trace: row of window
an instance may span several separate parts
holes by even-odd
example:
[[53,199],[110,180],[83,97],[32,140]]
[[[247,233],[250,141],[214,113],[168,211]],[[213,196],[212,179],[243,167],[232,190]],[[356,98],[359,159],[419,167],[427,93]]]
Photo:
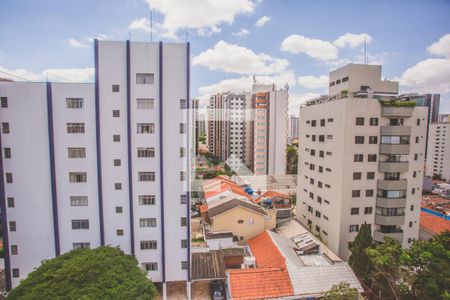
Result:
[[[69,172],[69,181],[73,183],[87,182],[87,172]],[[138,181],[141,182],[154,182],[156,178],[155,172],[138,172]],[[186,172],[182,171],[180,171],[180,181],[186,181],[186,176],[187,178]],[[7,183],[12,183],[12,173],[6,173]],[[117,188],[118,186],[116,182],[116,189],[122,189],[120,184],[120,188]],[[9,178],[10,180],[7,179]]]
[[[152,98],[137,98],[136,101],[136,108],[139,110],[147,110],[154,109],[154,99]],[[82,98],[66,98],[66,107],[69,109],[83,109],[84,107],[84,99]],[[187,109],[187,100],[185,99],[180,99],[179,102],[180,109]],[[120,111],[118,110],[113,110],[113,117],[119,117],[120,115]],[[7,103],[6,101],[6,106],[4,107],[7,107]],[[3,101],[2,104],[3,106]]]

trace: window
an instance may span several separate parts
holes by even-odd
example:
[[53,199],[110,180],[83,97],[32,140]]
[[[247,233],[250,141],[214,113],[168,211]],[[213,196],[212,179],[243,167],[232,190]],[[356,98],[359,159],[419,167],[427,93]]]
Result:
[[353,172],[353,180],[361,180],[362,175],[361,172]]
[[142,147],[137,149],[137,156],[140,157],[155,157],[155,148],[151,147]]
[[370,126],[378,126],[378,118],[370,118]]
[[13,183],[13,174],[11,173],[5,173],[6,181],[6,183]]
[[351,215],[358,215],[359,213],[359,207],[353,207],[355,208],[351,208]]
[[139,205],[155,205],[155,196],[153,195],[138,195]]
[[354,154],[354,162],[363,162],[363,154]]
[[186,132],[186,124],[184,123],[180,123],[179,126],[180,130],[180,134],[185,134]]
[[185,99],[180,99],[180,109],[186,109],[187,107],[187,100]]
[[122,187],[121,183],[116,183],[114,184],[115,190],[121,190],[122,188]]
[[182,228],[183,227],[187,226],[187,218],[186,217],[182,217],[180,218],[181,224]]
[[86,242],[80,242],[76,243],[73,243],[73,249],[77,249],[84,248],[90,249],[90,243]]
[[319,135],[319,142],[324,142],[325,138],[325,136],[323,135]]
[[181,248],[187,248],[187,244],[188,244],[186,239],[182,239],[184,240],[181,240]]
[[314,127],[316,127],[316,120],[312,120],[311,122],[311,126]]
[[327,122],[328,121],[329,122],[333,122],[335,120],[332,118],[328,118]]
[[364,214],[372,214],[373,210],[373,207],[365,207],[364,210]]
[[154,84],[154,74],[152,73],[137,73],[136,76],[136,84]]
[[417,174],[417,171],[413,171],[413,178],[416,178]]
[[419,137],[418,135],[415,139],[415,142],[418,143],[419,143]]
[[83,123],[67,123],[67,133],[84,133],[85,131],[85,124]]
[[412,188],[412,194],[415,194],[416,190],[415,188]]
[[139,221],[140,227],[156,227],[156,218],[140,218]]
[[320,212],[316,210],[315,215],[316,217],[320,218],[321,217],[321,213]]
[[121,166],[121,160],[119,159],[114,159],[113,161],[113,165],[116,166]]
[[120,86],[116,84],[114,85],[112,85],[112,92],[119,92],[120,90]]
[[12,271],[12,277],[17,278],[21,277],[20,276],[19,269],[17,268],[13,268]]
[[117,229],[116,232],[116,236],[123,236],[124,234],[124,230],[122,229]]
[[15,201],[13,197],[8,197],[7,200],[7,204],[8,208],[14,208],[15,206]]
[[187,204],[188,196],[187,194],[184,194],[180,195],[180,204]]
[[310,150],[310,155],[313,156],[315,156],[315,150],[313,149]]
[[7,147],[9,148],[4,148],[4,155],[5,159],[7,159],[11,158],[11,148]]
[[367,180],[371,180],[375,179],[375,172],[367,172]]
[[363,126],[364,124],[364,117],[357,117],[356,119],[356,123],[355,125],[359,126]]
[[417,126],[420,126],[420,119],[417,119]]
[[411,205],[410,207],[410,211],[414,211],[414,205]]
[[69,109],[81,109],[83,108],[83,104],[84,100],[83,98],[66,98],[66,107]]
[[349,228],[349,232],[358,232],[359,228],[359,225],[350,225]]
[[9,134],[10,132],[10,128],[9,123],[5,122],[3,123],[2,124],[2,133],[5,134]]
[[15,232],[16,230],[16,222],[14,221],[9,221],[9,228],[10,232]]
[[371,162],[376,162],[377,160],[377,154],[369,154],[368,157],[368,161]]
[[321,173],[323,173],[323,167],[321,166],[318,167],[318,172]]
[[69,181],[72,182],[87,182],[87,173],[85,172],[70,172],[69,175]]
[[154,99],[152,98],[137,98],[137,109],[140,110],[147,110],[154,109]]
[[11,245],[11,255],[18,255],[18,246],[16,245]]
[[186,148],[182,147],[180,147],[180,157],[182,158],[186,156]]
[[417,161],[418,159],[418,154],[414,154],[414,160]]
[[245,222],[242,220],[238,220],[237,223],[239,224],[243,224]]
[[321,127],[325,126],[325,119],[321,119],[320,122],[320,126],[323,126]]
[[116,213],[123,213],[123,207],[121,206],[116,206],[115,209]]
[[120,142],[120,135],[116,134],[117,135],[113,135],[113,142]]
[[140,246],[141,250],[152,250],[157,249],[157,241],[155,240],[148,240],[146,241],[142,241],[140,242]]
[[157,262],[151,262],[149,263],[142,263],[141,265],[144,270],[149,271],[157,271],[158,269],[158,267]]
[[369,144],[377,144],[378,142],[378,136],[370,136],[369,139]]
[[1,104],[1,108],[7,108],[8,106],[8,102],[7,97],[0,97]]
[[320,205],[322,202],[322,198],[319,196],[317,196],[317,201]]
[[374,190],[370,189],[365,191],[367,192],[365,193],[366,197],[373,197],[374,195]]
[[352,190],[352,197],[360,197],[360,190]]
[[347,76],[343,78],[342,79],[342,83],[347,82],[349,79],[349,77]]
[[188,262],[186,261],[182,261],[181,264],[181,269],[183,270],[187,270],[188,268]]
[[86,196],[70,196],[70,206],[88,206],[88,197]]
[[82,220],[72,220],[72,228],[73,230],[84,229],[89,229],[89,220],[84,219]]
[[142,182],[145,181],[155,181],[155,172],[138,172],[138,181]]
[[355,136],[355,144],[364,144],[364,136]]
[[314,141],[315,143],[316,139],[316,135],[312,135],[312,141]]
[[154,127],[154,123],[138,123],[137,126],[137,133],[139,134],[143,134],[154,133],[155,128]]
[[68,148],[68,157],[71,158],[85,158],[86,156],[86,148]]
[[320,150],[319,153],[319,157],[323,158],[324,156],[324,151]]
[[120,110],[114,110],[112,111],[113,113],[113,117],[120,117]]
[[382,136],[381,139],[381,143],[384,144],[409,144],[409,141],[410,137],[408,136]]

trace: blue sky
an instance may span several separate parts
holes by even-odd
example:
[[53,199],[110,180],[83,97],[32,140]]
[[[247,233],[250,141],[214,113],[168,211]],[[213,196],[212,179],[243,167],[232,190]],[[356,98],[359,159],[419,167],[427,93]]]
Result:
[[205,98],[214,91],[250,89],[252,75],[256,73],[258,82],[274,82],[281,87],[287,82],[290,86],[291,113],[306,99],[326,92],[326,77],[329,71],[348,62],[363,62],[364,35],[367,42],[369,63],[383,64],[383,77],[400,80],[402,92],[416,92],[442,93],[441,113],[450,111],[450,1],[444,0],[417,1],[413,0],[382,1],[266,0],[127,0],[122,1],[92,0],[65,1],[45,0],[36,1],[14,0],[1,0],[0,5],[0,71],[12,73],[31,80],[45,80],[47,71],[49,80],[60,80],[55,75],[77,81],[92,81],[93,53],[91,38],[146,41],[150,40],[149,25],[150,8],[153,12],[153,41],[185,41],[187,31],[193,57],[192,78],[192,96]]

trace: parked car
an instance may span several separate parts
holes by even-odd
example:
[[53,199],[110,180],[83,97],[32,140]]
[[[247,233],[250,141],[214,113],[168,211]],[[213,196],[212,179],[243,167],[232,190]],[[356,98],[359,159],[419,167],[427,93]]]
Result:
[[224,300],[225,298],[223,285],[221,281],[217,281],[216,279],[216,281],[212,281],[210,284],[211,294],[213,300]]

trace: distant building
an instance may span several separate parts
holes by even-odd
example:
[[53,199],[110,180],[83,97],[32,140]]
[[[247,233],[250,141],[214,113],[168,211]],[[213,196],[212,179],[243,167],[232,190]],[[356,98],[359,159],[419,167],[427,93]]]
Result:
[[446,181],[446,182],[450,182],[450,122],[440,122],[436,123],[431,123],[429,127],[428,152],[426,164],[426,174],[431,177],[438,177]]
[[450,114],[440,114],[438,120],[438,122],[450,122]]
[[199,111],[198,113],[199,107],[199,99],[192,99],[191,109],[192,111],[192,115],[193,121],[192,119],[193,128],[192,132],[193,134],[192,141],[194,154],[198,156],[199,140],[200,135],[199,130]]
[[298,140],[299,136],[299,120],[298,116],[291,115],[289,118],[289,123],[288,140],[288,144],[292,144],[293,140]]
[[206,117],[204,113],[200,112],[199,114],[198,112],[198,132],[199,136],[206,136]]

